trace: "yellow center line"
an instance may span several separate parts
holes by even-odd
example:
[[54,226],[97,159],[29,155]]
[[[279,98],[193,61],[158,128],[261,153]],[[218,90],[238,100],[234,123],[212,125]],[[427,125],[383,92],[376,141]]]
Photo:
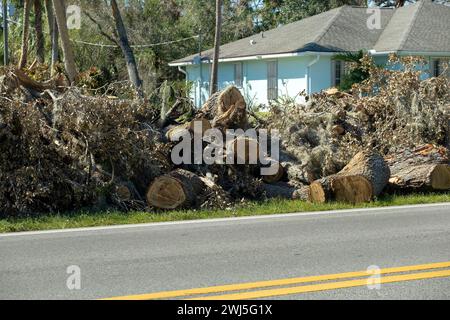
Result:
[[[323,281],[337,280],[360,277],[368,277],[374,274],[373,273],[366,271],[349,272],[344,273],[294,278],[273,280],[238,284],[234,284],[191,289],[178,290],[136,295],[123,296],[110,298],[104,300],[140,300],[163,299],[219,293],[256,289],[305,283]],[[445,262],[399,267],[387,268],[379,270],[379,274],[386,274],[427,270],[445,268],[450,267],[450,260],[449,262]],[[366,281],[365,279],[360,281]]]
[[[243,300],[264,298],[297,294],[330,290],[355,287],[364,286],[369,284],[367,279],[360,279],[356,280],[345,281],[302,286],[287,288],[275,289],[240,293],[203,297],[195,299],[188,299],[191,300]],[[445,271],[424,272],[420,273],[399,275],[383,277],[379,279],[379,283],[390,283],[437,278],[448,277],[450,276],[450,270],[443,270]]]

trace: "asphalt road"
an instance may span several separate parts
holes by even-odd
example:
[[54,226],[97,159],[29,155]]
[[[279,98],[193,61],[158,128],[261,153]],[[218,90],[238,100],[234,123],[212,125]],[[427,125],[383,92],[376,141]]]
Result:
[[[112,297],[270,280],[341,273],[364,270],[373,265],[383,268],[397,267],[450,261],[450,203],[446,204],[301,214],[194,222],[173,223],[37,233],[9,234],[0,235],[0,299],[92,299]],[[379,290],[370,290],[365,286],[278,296],[272,298],[277,299],[450,299],[450,276],[440,278],[380,284]],[[76,285],[77,267],[80,271],[80,290],[69,290],[67,284]],[[69,270],[76,273],[67,274],[68,266],[77,266]]]

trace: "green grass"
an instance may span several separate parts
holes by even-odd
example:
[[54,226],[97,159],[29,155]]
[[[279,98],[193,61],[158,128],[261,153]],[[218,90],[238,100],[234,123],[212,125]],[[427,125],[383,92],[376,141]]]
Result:
[[215,210],[211,211],[203,210],[174,211],[161,213],[135,212],[126,213],[113,211],[107,212],[81,212],[49,216],[45,216],[24,218],[13,218],[0,220],[0,233],[74,228],[87,227],[119,225],[124,224],[134,224],[175,221],[248,216],[302,212],[321,211],[360,208],[366,208],[420,204],[450,202],[450,193],[442,193],[440,194],[422,194],[403,196],[386,196],[374,202],[359,205],[355,205],[340,203],[314,204],[300,201],[276,200],[249,203],[230,210]]

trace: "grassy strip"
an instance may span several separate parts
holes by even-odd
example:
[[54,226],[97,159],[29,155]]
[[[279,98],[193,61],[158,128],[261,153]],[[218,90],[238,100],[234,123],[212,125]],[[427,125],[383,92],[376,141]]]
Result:
[[422,194],[403,196],[386,196],[374,202],[357,205],[353,205],[340,203],[314,204],[300,201],[278,200],[272,200],[264,202],[255,202],[246,204],[231,210],[201,210],[175,211],[163,213],[134,212],[126,213],[113,211],[107,212],[81,212],[66,214],[28,218],[13,218],[0,220],[0,233],[60,229],[88,227],[161,222],[218,218],[236,217],[302,212],[322,211],[361,208],[367,208],[393,206],[450,202],[450,193],[444,193],[442,194]]

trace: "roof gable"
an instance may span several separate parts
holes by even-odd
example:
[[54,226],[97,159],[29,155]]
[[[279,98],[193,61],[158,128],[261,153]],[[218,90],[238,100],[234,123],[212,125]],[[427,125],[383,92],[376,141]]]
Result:
[[[381,8],[381,29],[368,30],[367,23],[370,14],[365,7],[344,6],[292,23],[221,46],[220,59],[236,59],[257,56],[309,52],[335,52],[368,50],[373,49],[380,52],[390,51],[431,52],[450,52],[450,7],[433,3],[429,0],[422,0],[415,4],[396,9],[388,8]],[[198,54],[195,54],[173,62],[171,64],[180,64],[191,63]],[[202,53],[203,59],[210,60],[213,56],[213,48]]]

